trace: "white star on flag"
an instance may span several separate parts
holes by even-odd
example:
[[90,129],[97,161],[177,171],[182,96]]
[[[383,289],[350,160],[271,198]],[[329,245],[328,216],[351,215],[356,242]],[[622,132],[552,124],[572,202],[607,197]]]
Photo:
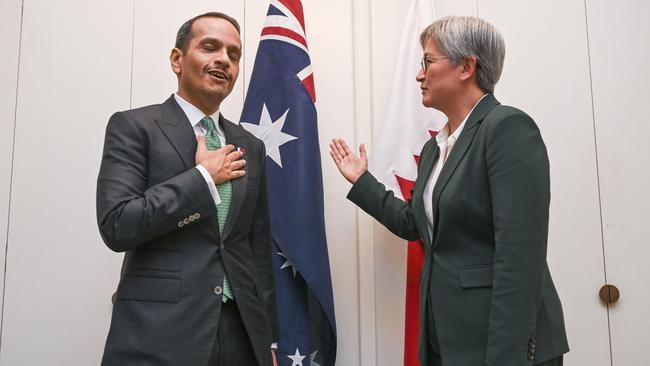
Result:
[[318,351],[314,351],[314,352],[310,354],[310,366],[322,366],[314,361],[315,357]]
[[302,356],[299,352],[298,348],[296,348],[296,351],[294,355],[288,355],[286,356],[292,360],[292,365],[290,366],[303,366],[303,362],[301,361],[307,356]]
[[260,118],[259,125],[254,123],[242,122],[241,125],[247,130],[264,142],[266,150],[267,156],[271,156],[269,157],[282,168],[282,162],[279,147],[290,141],[297,139],[297,137],[284,133],[282,131],[289,109],[287,109],[281,117],[274,121],[272,119],[265,104],[264,103]]
[[286,255],[281,252],[277,252],[277,254],[286,259],[285,263],[281,266],[280,270],[281,269],[285,269],[283,268],[291,267],[294,277],[296,276],[297,270],[295,266],[289,259]]

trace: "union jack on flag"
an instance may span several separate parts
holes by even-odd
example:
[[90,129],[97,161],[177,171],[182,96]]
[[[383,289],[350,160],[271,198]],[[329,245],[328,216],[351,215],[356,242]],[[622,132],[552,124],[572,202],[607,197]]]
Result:
[[274,245],[273,258],[277,289],[278,316],[280,324],[280,337],[276,354],[280,366],[333,366],[336,358],[336,330],[332,289],[325,229],[321,162],[317,127],[316,98],[312,69],[307,43],[302,5],[299,0],[272,0],[269,7],[241,117],[241,125],[265,142],[267,157],[267,184],[272,237]]

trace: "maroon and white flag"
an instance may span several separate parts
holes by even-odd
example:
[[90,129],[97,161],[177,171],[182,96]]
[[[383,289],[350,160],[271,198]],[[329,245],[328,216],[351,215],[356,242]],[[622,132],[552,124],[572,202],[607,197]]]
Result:
[[[409,12],[402,33],[395,72],[384,118],[374,139],[374,146],[369,163],[369,168],[373,175],[398,197],[407,200],[416,177],[419,154],[424,144],[442,128],[447,119],[441,112],[423,106],[421,102],[421,91],[415,78],[420,68],[420,63],[423,53],[419,40],[419,35],[434,19],[434,12],[432,0],[412,0]],[[423,250],[421,241],[408,242],[407,271],[405,305],[405,333],[404,366],[419,366],[417,358],[419,323],[419,278],[422,266]]]

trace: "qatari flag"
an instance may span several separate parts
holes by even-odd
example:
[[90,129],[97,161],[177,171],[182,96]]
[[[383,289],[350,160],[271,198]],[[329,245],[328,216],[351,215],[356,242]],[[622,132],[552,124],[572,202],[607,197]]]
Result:
[[307,43],[302,5],[299,0],[272,0],[269,6],[241,118],[242,126],[265,142],[267,158],[267,184],[272,236],[274,245],[273,258],[277,289],[277,299],[280,334],[277,356],[279,366],[334,366],[336,356],[336,330],[332,289],[325,229],[321,163],[317,124],[316,101],[313,75]]
[[[395,71],[386,108],[373,143],[374,148],[369,160],[369,169],[378,180],[395,193],[395,196],[408,201],[417,173],[418,155],[425,143],[443,127],[447,119],[441,112],[423,106],[421,100],[421,91],[415,77],[420,68],[420,63],[423,53],[419,40],[420,33],[434,21],[433,0],[412,0],[402,33]],[[404,366],[419,366],[417,355],[419,328],[419,281],[424,253],[423,244],[419,241],[408,242],[405,306]]]

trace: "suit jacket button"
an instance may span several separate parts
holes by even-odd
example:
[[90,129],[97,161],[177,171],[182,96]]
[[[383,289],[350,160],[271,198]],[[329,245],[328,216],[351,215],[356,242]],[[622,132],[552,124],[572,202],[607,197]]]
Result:
[[216,295],[221,295],[223,291],[222,287],[218,285],[214,287],[214,290],[213,290]]
[[181,228],[184,226],[184,222],[183,221],[179,221],[178,223],[178,227]]
[[527,355],[528,360],[532,361],[534,360],[534,356],[532,352],[528,352]]
[[187,218],[186,217],[183,221],[184,224],[189,224],[190,222],[191,221]]
[[194,215],[190,215],[188,218],[189,221],[192,222],[196,219],[195,218]]
[[201,217],[200,213],[196,213],[193,215],[195,219],[199,219]]

